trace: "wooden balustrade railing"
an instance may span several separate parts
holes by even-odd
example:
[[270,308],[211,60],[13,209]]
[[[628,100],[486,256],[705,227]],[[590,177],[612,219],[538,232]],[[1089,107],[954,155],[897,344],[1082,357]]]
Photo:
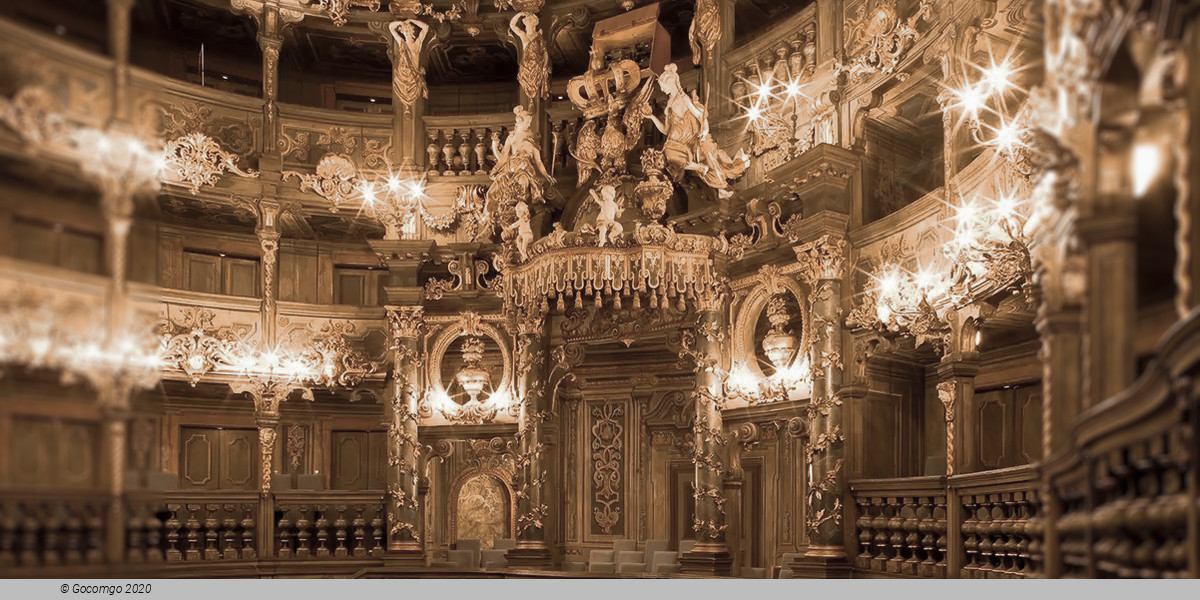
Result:
[[18,569],[25,570],[50,567],[103,564],[106,559],[104,549],[105,528],[108,516],[109,498],[102,493],[82,492],[59,492],[51,495],[44,492],[5,490],[0,492],[0,570]]
[[1030,576],[1035,569],[1031,554],[1039,547],[1029,529],[1037,523],[1035,516],[1038,510],[1036,472],[1029,466],[950,477],[922,477],[884,480],[860,480],[849,483],[855,509],[854,525],[859,551],[854,562],[857,570],[914,577],[1018,578]]
[[386,548],[385,534],[386,520],[384,495],[377,493],[327,493],[311,494],[297,493],[276,495],[275,554],[278,559],[329,558],[363,558],[380,556]]
[[1165,335],[1152,360],[1133,387],[1083,413],[1072,426],[1068,446],[1045,463],[1043,469],[1051,496],[1046,505],[1058,518],[1047,520],[1046,534],[1058,544],[1046,547],[1045,569],[1047,576],[1121,578],[1142,577],[1159,578],[1200,577],[1200,446],[1200,317],[1200,312],[1194,312]]
[[149,493],[139,492],[126,495],[126,561],[134,563],[247,560],[257,558],[259,497],[253,493],[186,492],[165,492]]
[[185,491],[129,491],[122,497],[121,521],[112,521],[110,497],[102,492],[77,492],[53,490],[0,489],[0,575],[55,573],[63,568],[94,567],[113,573],[141,574],[171,572],[187,565],[184,575],[209,565],[241,565],[251,569],[265,561],[309,559],[321,561],[377,560],[386,550],[386,504],[382,492],[284,492],[264,498],[253,492]]
[[1023,578],[1033,575],[1035,570],[1031,552],[1037,550],[1037,537],[1031,529],[1036,529],[1040,522],[1035,518],[1039,511],[1036,472],[1032,467],[1025,466],[949,477],[949,487],[962,508],[960,529],[964,556],[959,575],[966,578]]
[[944,477],[922,477],[908,479],[855,481],[850,484],[857,512],[854,522],[860,551],[854,561],[857,569],[884,573],[922,577],[946,577],[947,528],[947,499]]

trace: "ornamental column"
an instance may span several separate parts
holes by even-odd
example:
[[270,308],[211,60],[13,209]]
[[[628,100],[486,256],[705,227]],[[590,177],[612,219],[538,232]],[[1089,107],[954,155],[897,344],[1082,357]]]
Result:
[[264,338],[272,348],[276,341],[276,299],[278,266],[277,262],[279,242],[281,235],[277,227],[277,221],[281,206],[278,201],[263,198],[258,203],[258,222],[256,233],[260,244],[261,256],[262,313]]
[[806,553],[792,565],[797,576],[819,578],[844,578],[850,575],[844,527],[845,466],[843,372],[842,350],[843,332],[841,311],[843,270],[846,248],[845,239],[825,234],[818,239],[795,247],[799,268],[798,277],[808,285],[810,353],[809,358],[813,379],[812,397],[807,412],[810,431],[805,457],[808,480],[806,499],[805,523],[809,545]]
[[517,392],[521,403],[517,437],[519,452],[517,459],[516,492],[518,506],[516,546],[505,554],[509,565],[521,567],[548,568],[554,563],[546,535],[549,516],[549,507],[545,500],[546,479],[550,470],[549,457],[545,449],[545,424],[550,418],[550,399],[547,392],[545,367],[548,356],[548,337],[545,332],[548,307],[544,300],[540,305],[529,308],[519,307],[512,316],[517,336],[516,366],[517,370]]
[[113,93],[111,115],[114,121],[129,122],[131,107],[129,101],[130,76],[129,71],[130,14],[136,0],[107,0],[109,42],[114,68]]
[[727,517],[723,487],[727,440],[724,432],[721,411],[724,398],[724,384],[721,370],[725,365],[724,344],[728,327],[728,296],[722,287],[712,286],[701,290],[697,297],[697,325],[695,330],[696,388],[693,396],[696,414],[693,422],[695,479],[693,485],[693,496],[695,500],[695,515],[693,525],[697,542],[692,551],[679,558],[682,572],[716,575],[730,575],[733,560],[726,542]]
[[[427,158],[424,149],[425,132],[423,119],[428,93],[425,70],[428,57],[428,38],[432,33],[430,24],[418,18],[415,14],[400,7],[398,3],[392,3],[390,7],[395,20],[386,25],[386,31],[380,31],[388,39],[388,53],[392,66],[393,150],[391,158],[394,167],[402,173],[414,172],[419,173],[425,170]],[[380,26],[373,23],[368,27],[379,32]]]
[[260,22],[256,39],[262,54],[263,104],[263,154],[268,155],[276,155],[278,151],[277,141],[279,137],[278,122],[279,118],[278,99],[279,56],[283,41],[281,16],[277,7],[265,7]]
[[419,269],[435,242],[428,240],[367,240],[372,248],[388,268],[388,278],[384,290],[391,345],[392,368],[384,405],[383,423],[387,428],[387,537],[388,559],[404,566],[425,567],[425,541],[421,533],[424,511],[419,488],[419,403],[424,387],[421,377],[421,336],[424,323],[424,287],[420,284]]
[[386,395],[384,424],[387,428],[388,552],[405,563],[420,566],[424,565],[424,547],[420,532],[422,513],[419,498],[419,477],[418,462],[420,447],[418,438],[419,400],[421,394],[420,375],[420,337],[424,324],[424,308],[420,306],[388,306],[387,311],[393,360],[393,369],[389,388]]
[[126,465],[127,435],[132,389],[126,382],[116,380],[97,389],[103,424],[104,455],[107,459],[108,489],[109,494],[104,549],[108,564],[125,563],[125,539],[126,531],[124,498]]

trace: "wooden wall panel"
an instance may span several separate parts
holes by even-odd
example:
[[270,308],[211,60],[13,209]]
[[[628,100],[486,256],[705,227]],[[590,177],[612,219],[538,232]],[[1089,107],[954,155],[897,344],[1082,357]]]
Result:
[[257,485],[256,481],[258,448],[258,430],[248,429],[226,429],[221,431],[219,484],[220,489],[256,489]]
[[228,489],[251,490],[257,487],[258,442],[257,429],[227,429],[196,427],[183,427],[180,436],[180,488],[185,489]]
[[370,432],[362,431],[333,431],[331,437],[332,470],[330,480],[332,489],[354,491],[371,489],[376,490],[386,488],[386,433],[379,431]]
[[77,489],[94,489],[101,480],[99,472],[99,429],[95,423],[36,416],[16,416],[12,418],[11,436],[7,445],[11,457],[10,474],[13,483],[17,485],[50,486]]

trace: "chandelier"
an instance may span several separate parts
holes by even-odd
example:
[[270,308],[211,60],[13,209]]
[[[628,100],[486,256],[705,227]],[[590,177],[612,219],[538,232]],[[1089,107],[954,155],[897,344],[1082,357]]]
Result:
[[143,139],[132,132],[127,126],[115,122],[105,129],[81,128],[76,132],[75,137],[78,161],[83,174],[100,185],[102,193],[111,201],[128,202],[138,193],[158,191],[167,160],[164,152],[155,142]]
[[[883,263],[871,275],[871,283],[846,319],[850,327],[872,328],[913,335],[920,346],[924,341],[942,339],[948,329],[946,314],[979,298],[1017,283],[1021,292],[1028,294],[1032,278],[1031,239],[1026,230],[1030,207],[1013,190],[1000,190],[995,199],[979,194],[954,202],[950,240],[943,247],[943,261],[909,270],[894,262]],[[975,141],[993,150],[996,156],[1014,164],[1020,161],[1031,134],[1023,116],[1029,115],[1026,109],[1014,117],[1008,116],[1007,95],[1017,87],[1011,80],[1016,71],[1009,58],[997,61],[992,57],[990,66],[980,69],[982,76],[958,89],[947,88],[939,98],[944,110],[959,112],[960,123],[968,126]],[[948,172],[946,190],[952,190],[952,174]],[[998,187],[1004,186],[1003,171],[994,184]]]

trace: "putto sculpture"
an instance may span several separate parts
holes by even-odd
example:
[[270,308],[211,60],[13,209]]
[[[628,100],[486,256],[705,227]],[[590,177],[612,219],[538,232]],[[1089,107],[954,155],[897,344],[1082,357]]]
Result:
[[623,212],[623,208],[617,200],[617,189],[610,185],[605,185],[600,188],[600,192],[598,195],[595,189],[589,190],[590,196],[599,208],[599,212],[596,217],[595,224],[597,231],[598,246],[603,247],[609,242],[614,240],[623,233],[623,227],[618,220]]

